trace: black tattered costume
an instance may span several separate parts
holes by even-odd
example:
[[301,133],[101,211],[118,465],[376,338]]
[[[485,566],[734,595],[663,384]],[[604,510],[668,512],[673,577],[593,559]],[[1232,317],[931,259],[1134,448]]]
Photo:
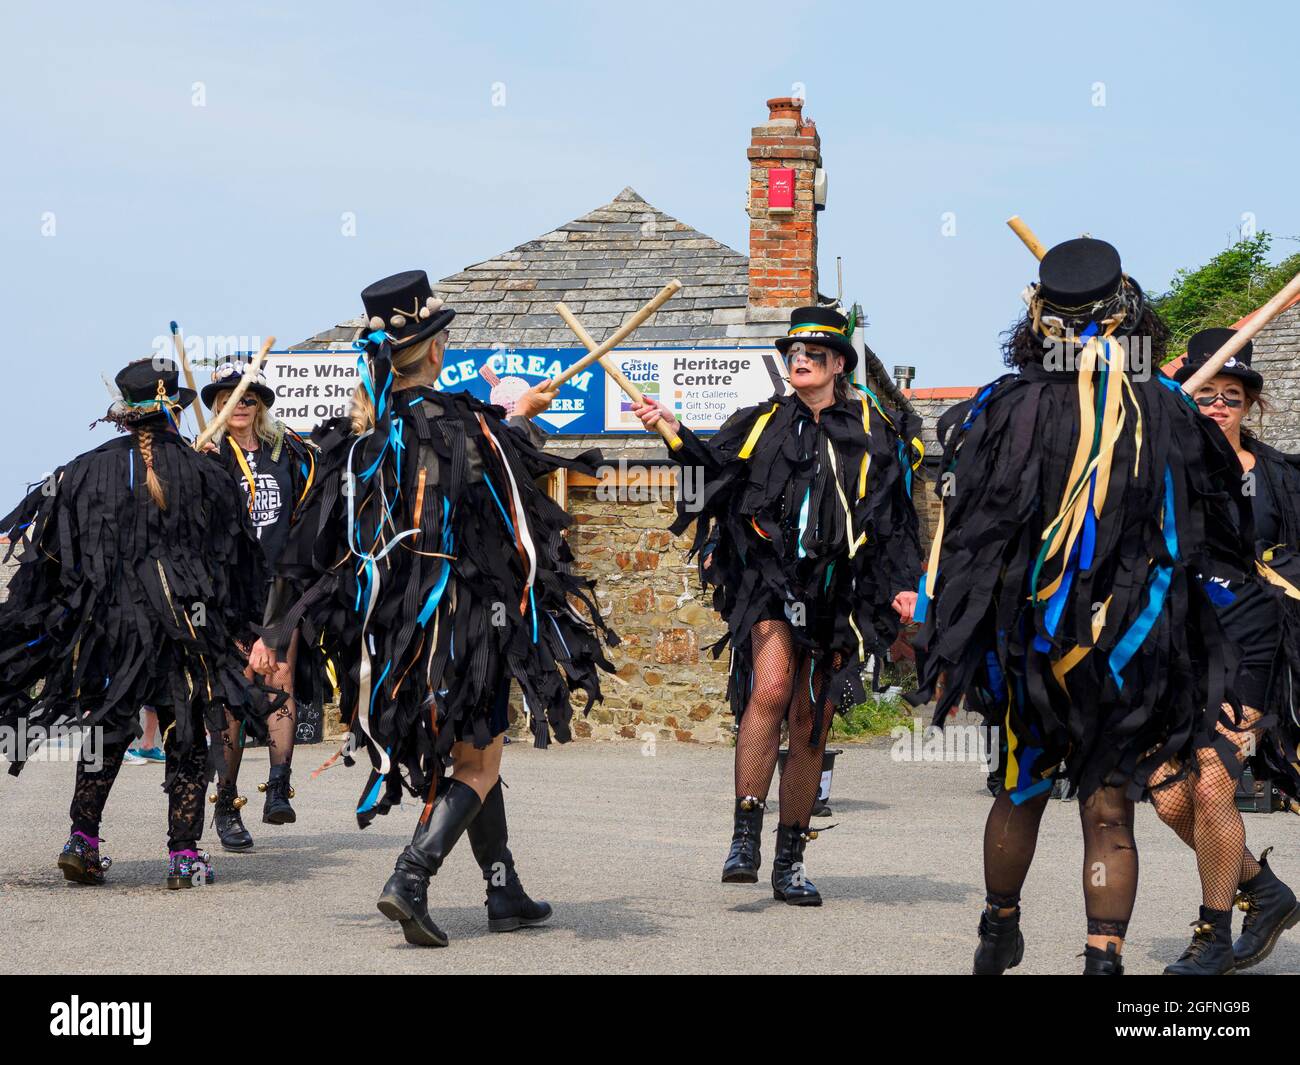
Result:
[[[212,457],[228,471],[245,505],[269,570],[265,594],[269,595],[271,578],[301,507],[316,477],[316,449],[311,443],[272,416],[276,395],[259,372],[253,377],[238,402],[252,412],[243,446],[230,426],[213,441]],[[294,668],[272,681],[287,694],[282,704],[268,720],[266,740],[270,766],[268,780],[260,787],[265,793],[262,822],[276,825],[296,822],[291,782],[292,762],[300,705],[322,709],[335,692],[327,659],[319,643],[302,645],[295,641],[288,652]],[[222,740],[224,750],[214,803],[214,828],[223,849],[234,852],[252,850],[254,842],[239,813],[246,800],[238,794],[238,778],[247,738],[237,722],[228,721]],[[238,361],[219,364],[200,393],[203,403],[214,411],[232,396],[248,367]]]
[[[244,508],[227,473],[209,459],[195,453],[175,430],[175,417],[195,397],[177,386],[177,369],[166,360],[140,360],[117,375],[122,398],[109,416],[132,435],[108,442],[61,467],[1,523],[20,562],[0,611],[0,725],[29,729],[74,724],[103,730],[101,743],[83,747],[72,810],[74,834],[61,862],[70,878],[102,881],[98,839],[100,815],[125,751],[138,732],[140,706],[155,706],[166,735],[167,770],[164,785],[170,796],[169,849],[188,866],[202,829],[208,730],[220,730],[226,709],[256,735],[272,707],[266,693],[244,679],[244,661],[236,641],[251,640],[262,606],[266,572]],[[166,507],[152,500],[147,482],[151,472],[162,485]],[[101,770],[90,767],[95,745],[104,760]]]
[[1022,372],[1001,378],[946,415],[941,424],[944,451],[938,485],[943,511],[918,605],[918,704],[936,698],[936,725],[961,699],[1006,733],[1005,786],[990,812],[984,844],[989,908],[982,916],[975,972],[998,973],[1020,961],[1019,899],[1048,791],[1061,766],[1079,795],[1087,865],[1102,862],[1108,877],[1084,879],[1089,936],[1114,938],[1087,948],[1087,973],[1122,973],[1116,948],[1127,927],[1138,880],[1131,807],[1161,763],[1225,745],[1216,727],[1224,700],[1231,701],[1236,654],[1225,641],[1201,575],[1224,561],[1241,563],[1250,516],[1239,493],[1240,469],[1220,433],[1158,368],[1165,332],[1110,245],[1083,237],[1054,248],[1044,258],[1027,317],[1012,335],[1011,352]]
[[[713,649],[715,656],[731,643],[730,702],[738,719],[736,823],[723,881],[748,883],[756,880],[763,803],[776,759],[781,721],[788,721],[791,748],[782,777],[780,830],[773,878],[801,858],[819,782],[830,711],[849,708],[865,699],[862,672],[871,656],[882,656],[898,636],[899,617],[891,605],[898,594],[914,588],[919,568],[917,521],[910,494],[914,466],[920,462],[917,419],[909,413],[888,411],[868,389],[842,387],[837,399],[816,416],[794,392],[738,412],[706,440],[681,427],[681,446],[669,452],[685,469],[674,533],[696,524],[693,552],[699,555],[701,581],[713,588],[713,604],[729,629]],[[856,360],[849,323],[830,307],[796,309],[789,334],[777,344],[784,352],[798,342],[817,344],[844,357],[847,375]],[[813,886],[799,892],[773,881],[779,897],[805,906],[821,903]]]
[[[597,452],[571,460],[546,454],[522,431],[504,421],[504,411],[463,393],[447,393],[425,386],[402,388],[393,373],[393,350],[440,334],[454,314],[432,295],[425,274],[416,270],[377,282],[362,294],[371,324],[360,366],[365,394],[374,409],[374,429],[357,436],[346,418],[325,424],[314,434],[322,450],[317,477],[277,568],[281,586],[269,605],[263,640],[282,652],[296,626],[309,644],[320,640],[338,669],[343,716],[351,724],[351,746],[365,751],[373,768],[355,811],[362,827],[400,801],[403,787],[426,804],[421,822],[379,904],[414,942],[442,946],[447,940],[426,916],[426,883],[461,832],[468,830],[477,857],[506,847],[500,781],[483,802],[458,780],[437,785],[454,742],[484,747],[506,730],[510,681],[518,683],[537,746],[570,740],[573,692],[580,692],[584,711],[601,697],[599,671],[613,669],[601,645],[618,641],[602,621],[591,582],[575,575],[564,532],[572,519],[533,482],[558,467],[593,473]],[[305,590],[293,602],[285,589],[293,584]]]

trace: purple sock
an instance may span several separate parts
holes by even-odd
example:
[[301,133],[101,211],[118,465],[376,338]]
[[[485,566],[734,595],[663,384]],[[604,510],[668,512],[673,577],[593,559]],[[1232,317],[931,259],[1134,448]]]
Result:
[[173,858],[180,857],[198,858],[199,856],[197,850],[187,849],[185,850],[169,851],[169,856]]
[[98,849],[100,842],[99,837],[91,836],[79,830],[74,830],[71,835],[79,836],[89,844],[93,849]]

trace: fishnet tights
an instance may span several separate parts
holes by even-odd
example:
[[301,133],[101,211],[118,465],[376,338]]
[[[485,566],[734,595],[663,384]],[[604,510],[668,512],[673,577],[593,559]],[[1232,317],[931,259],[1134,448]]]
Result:
[[[1204,750],[1186,778],[1165,787],[1157,787],[1177,770],[1179,763],[1172,761],[1161,767],[1152,778],[1152,801],[1162,821],[1170,827],[1195,851],[1205,907],[1222,911],[1230,909],[1239,885],[1257,875],[1261,867],[1246,846],[1244,824],[1235,802],[1236,782],[1214,751]],[[1257,732],[1248,727],[1260,718],[1261,712],[1243,705],[1242,732],[1233,731],[1221,721],[1217,730],[1234,744],[1238,763],[1243,761],[1257,739]]]
[[767,798],[780,746],[782,723],[789,723],[789,751],[781,778],[779,798],[781,823],[807,827],[820,786],[823,757],[834,709],[827,705],[817,735],[813,735],[816,702],[821,698],[828,673],[837,667],[841,657],[834,655],[829,670],[823,666],[814,667],[811,657],[803,652],[796,657],[789,623],[769,619],[756,624],[751,635],[754,683],[740,721],[736,747],[735,774],[736,797]]

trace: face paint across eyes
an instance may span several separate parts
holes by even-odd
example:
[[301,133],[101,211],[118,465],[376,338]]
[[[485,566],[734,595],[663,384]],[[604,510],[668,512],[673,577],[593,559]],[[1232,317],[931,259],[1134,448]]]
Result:
[[795,342],[786,350],[785,360],[788,365],[793,364],[797,357],[801,355],[811,362],[818,366],[824,366],[828,355],[824,350],[809,350],[803,342]]

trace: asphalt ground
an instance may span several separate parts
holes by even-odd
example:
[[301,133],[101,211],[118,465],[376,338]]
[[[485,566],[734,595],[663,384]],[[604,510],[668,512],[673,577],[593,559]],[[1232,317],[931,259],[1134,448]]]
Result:
[[[480,873],[464,840],[431,885],[431,910],[453,940],[449,949],[415,949],[375,910],[375,899],[418,815],[411,802],[360,832],[351,813],[364,779],[361,769],[334,768],[312,781],[308,773],[329,751],[323,746],[301,747],[295,755],[298,822],[281,828],[261,824],[256,782],[266,778],[265,752],[247,751],[242,778],[256,849],[244,855],[224,854],[208,830],[218,881],[194,891],[165,890],[165,807],[160,766],[123,767],[101,828],[113,863],[105,887],[66,884],[54,862],[65,839],[74,766],[68,762],[33,762],[19,778],[0,777],[0,970],[7,973],[158,972],[271,973],[506,972],[549,973],[969,973],[982,897],[981,834],[989,799],[977,765],[895,760],[887,743],[845,745],[833,778],[834,828],[809,845],[808,871],[826,899],[820,909],[797,909],[774,901],[767,883],[775,817],[769,813],[759,885],[722,885],[718,876],[730,835],[732,751],[726,747],[580,742],[540,752],[520,742],[506,748],[504,764],[512,849],[526,887],[556,907],[548,926],[505,934],[487,932]],[[1077,804],[1052,801],[1024,895],[1025,959],[1016,974],[1079,973],[1084,927],[1081,881],[1082,847]],[[1143,805],[1136,815],[1142,879],[1124,960],[1130,973],[1156,973],[1185,948],[1200,900],[1193,854]],[[1283,878],[1300,885],[1300,819],[1276,814],[1246,816],[1248,841],[1257,848],[1275,843],[1273,866]],[[1300,972],[1299,929],[1246,976]]]

